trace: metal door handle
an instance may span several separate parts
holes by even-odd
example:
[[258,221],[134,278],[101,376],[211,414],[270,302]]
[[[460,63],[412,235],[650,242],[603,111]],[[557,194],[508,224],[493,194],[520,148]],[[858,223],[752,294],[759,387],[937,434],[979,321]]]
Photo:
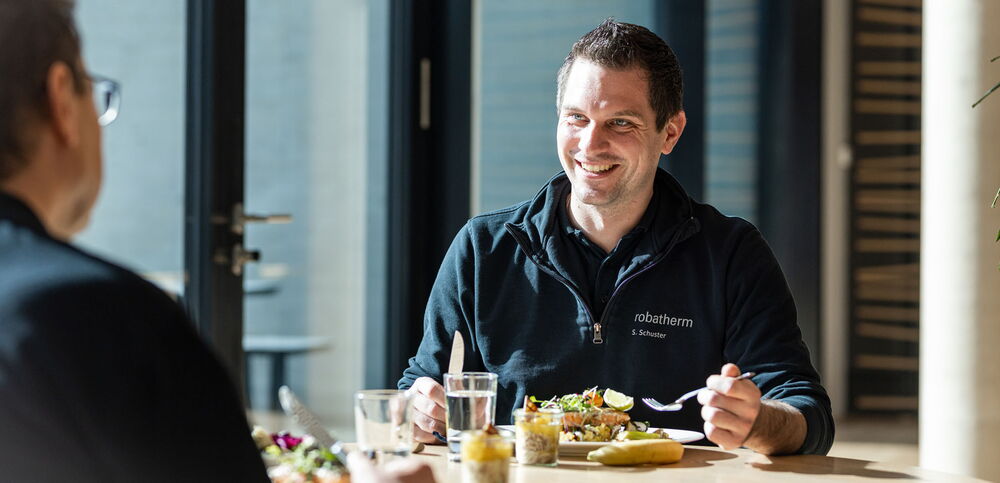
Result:
[[230,228],[232,232],[238,235],[242,235],[245,230],[245,225],[249,223],[278,224],[283,224],[292,222],[293,218],[291,214],[276,214],[266,215],[248,214],[244,213],[244,208],[242,203],[237,203],[234,207],[230,222]]
[[260,251],[253,249],[246,249],[240,244],[234,244],[230,254],[226,254],[222,249],[215,253],[213,260],[216,264],[223,265],[229,265],[234,276],[242,276],[244,265],[251,262],[258,262],[261,257]]

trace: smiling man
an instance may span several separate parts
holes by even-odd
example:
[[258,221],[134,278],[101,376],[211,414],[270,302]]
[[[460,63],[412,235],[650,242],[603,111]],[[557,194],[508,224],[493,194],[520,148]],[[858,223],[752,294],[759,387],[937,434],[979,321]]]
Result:
[[[658,413],[638,404],[631,411],[632,420],[649,421],[653,426],[704,431],[708,439],[725,448],[745,446],[766,454],[828,452],[834,433],[829,400],[811,363],[797,324],[794,304],[780,268],[760,233],[747,221],[722,215],[711,206],[693,201],[671,175],[657,167],[660,155],[672,152],[687,124],[682,105],[681,71],[675,56],[661,39],[643,27],[608,20],[576,42],[558,74],[557,152],[563,169],[529,201],[471,219],[457,236],[443,262],[427,306],[423,341],[398,385],[416,394],[416,433],[423,441],[433,441],[432,432],[444,433],[444,395],[440,383],[454,331],[462,331],[466,341],[466,369],[498,373],[497,421],[505,424],[526,394],[546,398],[597,386],[666,402],[705,384],[710,388],[677,413]],[[741,371],[755,371],[753,380],[736,380]]]

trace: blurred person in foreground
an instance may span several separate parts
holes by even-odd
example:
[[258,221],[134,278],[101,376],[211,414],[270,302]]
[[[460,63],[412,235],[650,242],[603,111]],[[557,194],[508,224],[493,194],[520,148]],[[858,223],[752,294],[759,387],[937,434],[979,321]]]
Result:
[[[102,175],[101,128],[116,116],[117,84],[87,73],[73,19],[73,2],[66,0],[0,0],[0,430],[0,479],[12,481],[269,481],[261,457],[252,439],[236,389],[220,363],[198,337],[182,309],[165,294],[133,273],[67,244],[70,238],[84,228],[99,193]],[[430,469],[411,461],[394,474],[382,473],[355,459],[361,481],[431,481]]]
[[[415,393],[416,431],[421,441],[433,442],[433,433],[445,433],[445,395],[440,383],[455,330],[464,333],[467,370],[498,373],[497,422],[505,424],[527,394],[546,399],[596,386],[669,402],[689,390],[707,385],[697,401],[674,413],[658,413],[638,403],[630,411],[631,420],[648,421],[651,426],[703,431],[709,440],[726,449],[744,446],[765,454],[828,452],[835,435],[830,404],[797,326],[795,306],[778,263],[758,230],[745,220],[724,216],[711,206],[694,201],[668,172],[657,167],[661,154],[670,154],[684,130],[681,71],[677,58],[663,40],[644,27],[608,20],[576,41],[558,72],[556,148],[563,169],[532,198],[514,206],[473,217],[458,233],[441,266],[426,308],[423,339],[398,385]],[[752,381],[735,379],[743,370],[757,373]]]

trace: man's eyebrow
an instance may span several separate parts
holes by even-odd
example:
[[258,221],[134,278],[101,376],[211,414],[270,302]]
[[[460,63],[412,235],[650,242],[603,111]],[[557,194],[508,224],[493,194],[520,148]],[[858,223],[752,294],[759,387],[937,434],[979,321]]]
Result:
[[[611,117],[632,117],[636,118],[643,119],[643,116],[638,111],[630,110],[622,110],[616,112],[611,115]],[[575,106],[569,105],[564,105],[561,109],[561,111],[571,111],[582,112],[582,109]]]
[[633,117],[642,119],[643,117],[639,112],[632,110],[621,110],[623,111],[618,111],[613,114],[612,113],[612,117],[617,117],[622,116],[629,117]]

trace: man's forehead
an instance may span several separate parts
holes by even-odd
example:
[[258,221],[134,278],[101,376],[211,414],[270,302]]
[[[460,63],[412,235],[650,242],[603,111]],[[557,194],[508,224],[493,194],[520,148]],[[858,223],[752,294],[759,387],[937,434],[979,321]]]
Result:
[[607,110],[611,115],[620,116],[649,117],[653,111],[648,96],[648,82],[646,72],[640,68],[617,69],[604,66],[585,60],[577,60],[570,69],[566,80],[561,109],[584,110],[594,109]]

